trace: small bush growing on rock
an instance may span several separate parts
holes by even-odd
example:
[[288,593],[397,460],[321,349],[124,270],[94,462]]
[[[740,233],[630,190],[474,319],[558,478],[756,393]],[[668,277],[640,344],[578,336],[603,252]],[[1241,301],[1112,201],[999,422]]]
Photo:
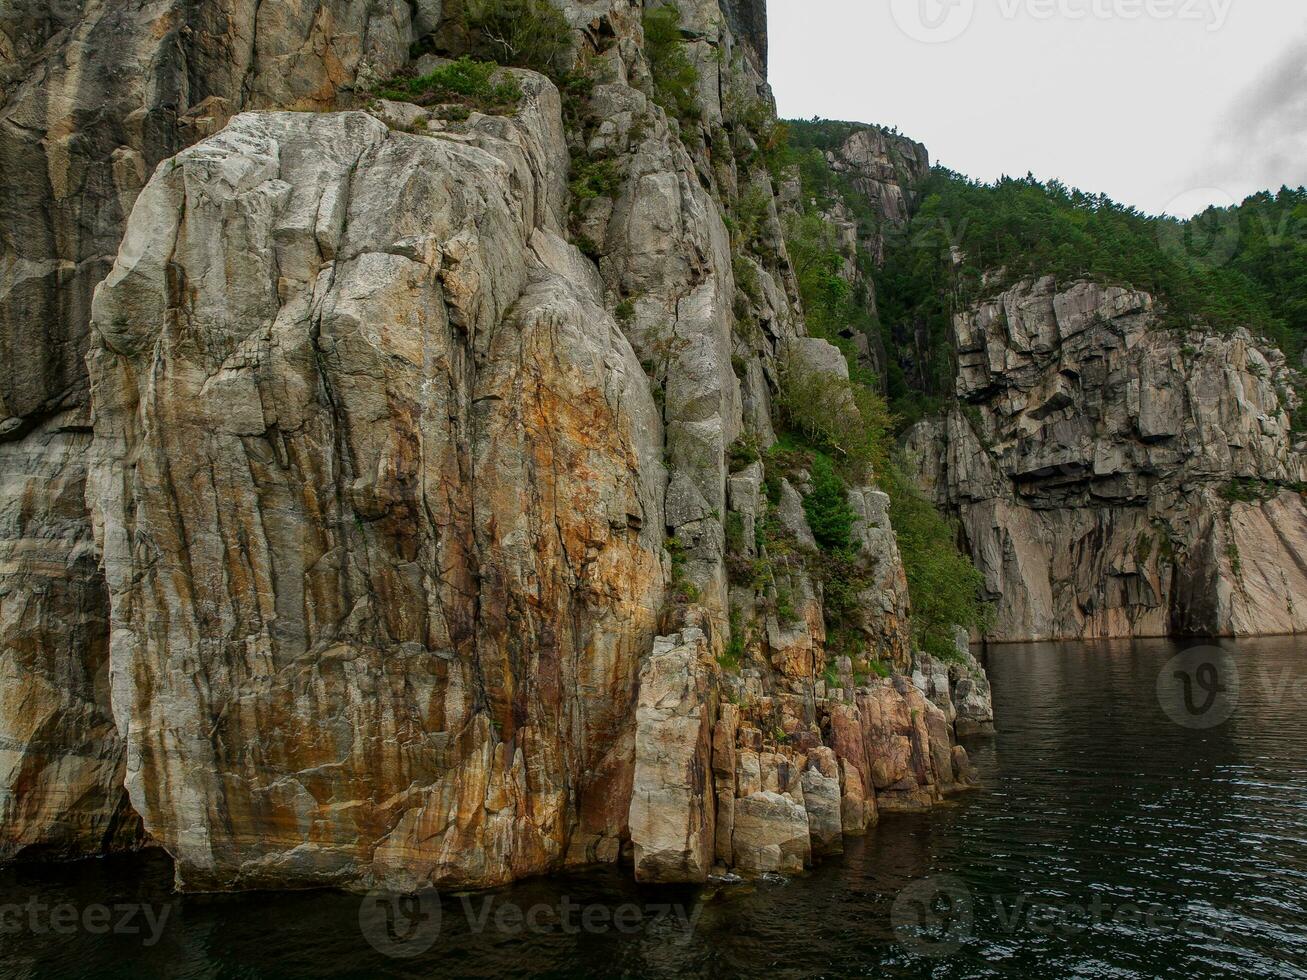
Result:
[[666,549],[671,560],[672,571],[670,589],[672,601],[681,605],[690,604],[700,601],[700,590],[688,577],[686,572],[687,558],[683,543],[673,536],[666,541]]
[[501,64],[530,69],[557,79],[566,75],[572,61],[573,40],[571,28],[562,12],[547,0],[462,0],[463,20],[476,56],[493,59]]
[[494,80],[500,66],[490,62],[483,62],[464,57],[442,66],[429,74],[419,77],[393,79],[375,93],[378,97],[393,101],[406,101],[425,106],[436,105],[451,105],[488,113],[500,113],[514,110],[524,94],[514,79]]
[[752,433],[746,433],[735,440],[728,449],[728,454],[730,462],[730,471],[734,473],[742,470],[761,459],[757,439]]
[[592,261],[598,262],[601,257],[600,245],[587,235],[581,234],[575,236],[573,241],[577,248],[588,258]]
[[736,250],[757,249],[764,245],[763,240],[770,213],[769,209],[772,198],[770,187],[752,186],[740,194],[733,207],[732,236],[732,245]]
[[592,159],[576,157],[572,160],[573,172],[570,188],[574,202],[581,202],[600,197],[614,197],[621,190],[622,176],[616,162],[610,158]]
[[725,671],[731,673],[738,673],[744,660],[745,652],[745,643],[744,628],[739,611],[732,610],[730,617],[730,639],[722,654],[718,658],[718,664]]
[[814,459],[811,473],[813,489],[804,499],[804,507],[809,525],[818,543],[825,549],[835,551],[845,551],[850,547],[852,527],[856,516],[848,502],[846,485],[836,472],[829,458],[819,453]]
[[736,511],[732,511],[727,515],[726,530],[726,545],[728,552],[743,552],[745,544],[743,515]]
[[778,587],[776,591],[775,604],[775,613],[780,623],[785,624],[796,622],[798,618],[797,611],[792,590],[788,587]]
[[699,80],[698,72],[686,53],[680,25],[680,11],[674,6],[669,5],[645,11],[643,19],[646,52],[648,56],[653,77],[655,102],[669,114],[683,123],[697,123],[702,116],[697,96]]
[[755,264],[737,253],[733,258],[732,263],[733,274],[737,288],[748,300],[754,303],[761,303],[764,297],[759,276]]
[[777,402],[787,424],[804,437],[817,449],[835,458],[853,483],[865,481],[885,464],[888,441],[894,423],[883,398],[866,386],[855,384],[837,375],[809,369],[790,360],[783,367]]

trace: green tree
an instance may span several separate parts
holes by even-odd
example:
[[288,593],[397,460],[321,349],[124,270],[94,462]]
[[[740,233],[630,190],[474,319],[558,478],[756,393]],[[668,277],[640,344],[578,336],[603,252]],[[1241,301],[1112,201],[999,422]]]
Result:
[[565,75],[570,68],[573,57],[572,31],[563,13],[548,0],[462,0],[466,27],[473,39],[475,55],[492,59],[504,65],[531,69],[558,79]]
[[812,490],[804,499],[804,507],[809,525],[818,543],[825,549],[833,551],[843,551],[850,548],[852,527],[856,516],[849,504],[847,487],[836,471],[829,458],[823,454],[817,454],[814,458],[811,472]]

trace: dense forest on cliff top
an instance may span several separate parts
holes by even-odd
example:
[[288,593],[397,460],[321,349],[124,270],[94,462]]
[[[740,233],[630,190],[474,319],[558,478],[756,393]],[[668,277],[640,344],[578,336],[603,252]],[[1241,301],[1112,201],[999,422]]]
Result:
[[[1301,361],[1307,336],[1307,188],[1258,193],[1234,208],[1212,208],[1186,221],[1150,215],[1106,197],[1028,176],[982,183],[938,165],[916,189],[918,204],[907,227],[878,229],[886,240],[884,265],[875,272],[879,321],[861,315],[867,329],[881,331],[886,348],[893,351],[908,328],[927,335],[930,361],[908,376],[893,362],[883,382],[899,419],[910,421],[939,406],[952,390],[950,323],[953,312],[983,295],[991,295],[1025,277],[1088,278],[1145,290],[1162,301],[1166,322],[1179,328],[1201,323],[1221,332],[1242,326],[1273,341],[1295,364]],[[837,197],[865,223],[869,217],[839,178],[825,166],[824,154],[839,147],[858,126],[852,123],[817,120],[789,122],[788,160],[801,168],[805,191],[828,203]],[[1307,430],[1307,408],[1300,408],[1294,420],[1297,432]]]

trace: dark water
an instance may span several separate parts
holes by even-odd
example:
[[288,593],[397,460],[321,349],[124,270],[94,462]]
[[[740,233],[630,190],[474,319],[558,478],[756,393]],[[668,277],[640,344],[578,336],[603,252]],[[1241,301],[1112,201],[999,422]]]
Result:
[[[987,789],[924,817],[886,817],[874,832],[804,878],[717,890],[639,889],[618,872],[526,883],[504,891],[392,909],[392,932],[386,932],[384,905],[362,907],[358,897],[327,893],[179,897],[170,893],[170,868],[162,858],[99,861],[53,869],[12,869],[0,875],[0,905],[39,902],[44,910],[0,908],[0,975],[7,977],[97,976],[195,978],[505,976],[1033,976],[1124,977],[1307,976],[1307,640],[1225,643],[1240,682],[1235,700],[1228,663],[1219,675],[1194,673],[1189,707],[1170,705],[1180,725],[1161,708],[1156,681],[1178,648],[1163,642],[1002,647],[989,652],[1000,734],[970,744]],[[97,908],[143,904],[154,918],[110,907],[106,925]],[[385,949],[417,955],[406,960],[379,953],[366,936]]]

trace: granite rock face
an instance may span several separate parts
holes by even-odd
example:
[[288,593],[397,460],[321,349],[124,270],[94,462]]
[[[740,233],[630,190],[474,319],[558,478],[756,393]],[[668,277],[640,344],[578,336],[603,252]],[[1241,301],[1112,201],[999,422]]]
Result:
[[11,3],[0,15],[0,164],[6,191],[0,198],[0,603],[0,700],[23,709],[4,713],[5,743],[0,752],[1,855],[45,846],[67,855],[98,852],[126,804],[121,788],[122,748],[110,720],[107,647],[108,593],[95,554],[83,491],[90,437],[87,354],[92,291],[110,270],[135,200],[158,162],[217,130],[242,106],[280,106],[319,110],[350,99],[359,75],[386,74],[403,64],[410,40],[409,5],[405,2],[210,0],[160,0],[127,4],[90,0],[59,0],[52,3]]
[[109,708],[109,651],[108,600],[84,506],[85,460],[92,436],[73,412],[20,441],[0,445],[0,684],[0,860],[31,850],[63,857],[131,843],[139,827],[123,792],[125,753]]
[[[640,363],[602,304],[596,276],[559,236],[563,153],[557,90],[536,75],[517,118],[473,120],[463,133],[397,134],[369,115],[249,114],[163,165],[137,203],[117,265],[97,294],[91,362],[97,419],[92,490],[113,603],[114,710],[128,746],[127,788],[150,833],[175,855],[184,882],[227,887],[290,880],[491,883],[561,865],[577,811],[608,791],[602,765],[631,714],[635,665],[652,640],[661,594],[662,475],[657,417]],[[596,837],[622,833],[620,812],[593,826]]]
[[[917,202],[915,186],[928,175],[930,168],[928,150],[921,144],[878,127],[858,127],[829,158],[833,171],[846,177],[854,189],[870,208],[883,230],[906,225]],[[871,243],[870,254],[878,264],[883,257],[884,235],[879,234]]]
[[658,638],[641,669],[636,724],[635,767],[629,819],[636,880],[666,882],[702,882],[712,869],[715,850],[715,795],[712,790],[713,730],[710,699],[712,663],[703,631],[688,628],[683,634]]
[[[699,117],[674,118],[656,103],[639,10],[623,0],[558,3],[575,32],[577,67],[594,83],[567,104],[544,76],[512,71],[524,97],[514,111],[444,122],[439,111],[363,98],[362,89],[405,65],[411,41],[440,28],[442,4],[154,0],[148,3],[26,5],[0,20],[16,59],[1,68],[0,152],[23,180],[7,199],[0,345],[9,356],[0,385],[0,859],[36,849],[73,855],[152,840],[172,854],[182,888],[487,886],[562,868],[630,859],[642,881],[700,881],[718,869],[797,871],[867,827],[885,806],[924,806],[972,784],[946,712],[900,676],[868,683],[847,658],[829,662],[816,544],[803,512],[807,476],[738,462],[732,447],[772,444],[771,403],[787,353],[802,347],[840,371],[835,349],[807,337],[772,183],[757,150],[773,117],[762,3],[681,1],[684,51],[700,72]],[[909,605],[887,498],[856,487],[858,557],[872,573],[856,642],[859,657],[910,670]],[[733,243],[726,218],[746,198],[765,203],[749,255]],[[602,163],[602,187],[580,195],[568,179]],[[775,570],[767,576],[736,574],[753,562]],[[874,146],[854,155],[878,174]]]
[[1060,290],[1050,278],[1022,284],[955,317],[960,409],[917,428],[908,440],[924,480],[960,516],[967,544],[997,605],[991,640],[1073,639],[1090,637],[1289,633],[1307,630],[1307,575],[1298,556],[1307,530],[1307,505],[1298,489],[1307,477],[1307,459],[1290,435],[1291,387],[1284,357],[1240,330],[1228,335],[1164,329],[1148,294],[1083,282]]
[[87,0],[81,3],[19,4],[0,27],[19,55],[0,74],[0,154],[8,190],[0,204],[4,275],[0,284],[0,425],[7,416],[26,428],[68,404],[86,404],[85,350],[92,290],[108,274],[133,202],[158,162],[219,127],[241,107],[330,108],[361,71],[387,73],[405,62],[410,37],[409,6],[400,0],[372,3],[355,0],[296,0],[265,6],[254,0],[163,0],[126,4]]

